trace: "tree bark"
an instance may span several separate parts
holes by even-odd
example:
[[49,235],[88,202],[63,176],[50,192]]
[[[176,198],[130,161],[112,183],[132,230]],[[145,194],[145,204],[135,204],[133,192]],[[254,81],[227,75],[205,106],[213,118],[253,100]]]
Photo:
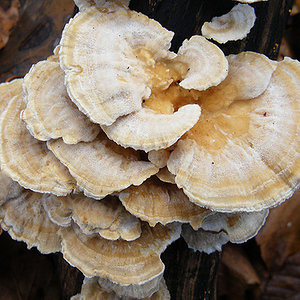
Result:
[[183,239],[181,238],[170,246],[167,249],[162,255],[162,259],[166,267],[164,275],[165,280],[171,295],[171,299],[185,300],[189,299],[194,300],[198,299],[205,300],[216,299],[217,272],[220,259],[220,252],[216,252],[210,255],[203,253],[195,252],[187,247],[187,246]]
[[[201,34],[201,28],[204,22],[209,21],[214,17],[227,13],[237,2],[229,0],[135,0],[131,0],[130,4],[130,8],[145,14],[161,23],[166,28],[175,32],[175,34],[172,45],[172,50],[177,51],[184,39],[189,38],[195,34]],[[221,45],[217,43],[226,55],[238,53],[242,51],[253,51],[265,54],[272,59],[276,59],[278,54],[284,28],[294,0],[270,0],[253,4],[257,18],[254,26],[251,31],[245,39],[239,41],[231,42]]]

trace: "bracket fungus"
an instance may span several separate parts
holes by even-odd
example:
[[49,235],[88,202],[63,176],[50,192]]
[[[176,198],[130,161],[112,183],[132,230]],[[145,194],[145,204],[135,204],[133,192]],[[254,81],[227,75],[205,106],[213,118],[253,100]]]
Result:
[[37,247],[39,251],[46,254],[56,252],[61,250],[61,240],[58,234],[59,226],[51,222],[44,209],[42,203],[42,194],[26,190],[24,190],[18,197],[8,200],[0,206],[0,220],[1,226],[4,230],[8,231],[12,238],[17,240],[26,242],[28,248]]
[[98,234],[107,239],[112,240],[123,239],[129,241],[134,240],[140,236],[141,232],[141,228],[140,221],[126,211],[118,199],[110,197],[105,198],[101,201],[89,198],[81,194],[71,195],[64,197],[58,197],[47,193],[43,198],[44,207],[47,212],[49,217],[52,221],[60,226],[65,227],[71,226],[73,220],[78,225],[83,233],[87,235],[93,235]]
[[256,18],[254,8],[247,4],[238,4],[234,6],[230,12],[226,14],[219,17],[214,17],[211,22],[205,22],[201,29],[202,35],[209,39],[212,39],[220,43],[225,43],[229,41],[233,41],[238,40],[245,38],[251,29],[254,25]]
[[25,105],[23,101],[22,90],[22,80],[19,80],[13,85],[18,84],[18,88],[14,88],[14,93],[7,107],[1,116],[0,129],[0,152],[1,168],[3,172],[24,187],[39,192],[47,192],[59,195],[65,195],[71,193],[76,187],[76,183],[67,170],[51,152],[47,148],[45,144],[33,138],[26,128],[25,123],[20,118],[20,114]]
[[290,59],[286,59],[277,65],[264,92],[260,89],[261,94],[252,99],[231,101],[226,105],[220,101],[220,107],[214,105],[211,111],[207,111],[210,103],[204,101],[202,107],[202,119],[178,142],[167,163],[168,168],[175,176],[175,182],[193,202],[210,209],[224,212],[241,211],[256,211],[277,205],[289,197],[299,186],[299,100],[300,91],[299,86],[300,63]]
[[73,145],[66,145],[62,140],[48,141],[48,147],[54,154],[69,170],[72,175],[76,180],[79,187],[84,191],[85,195],[96,199],[100,199],[111,193],[122,190],[131,185],[139,185],[145,180],[159,171],[152,163],[139,160],[139,154],[132,149],[124,149],[110,141],[105,136],[101,135],[98,139],[88,143],[80,143]]
[[189,40],[185,40],[179,49],[178,54],[175,60],[186,64],[189,68],[186,75],[179,84],[179,85],[185,89],[195,89],[200,91],[219,84],[220,82],[224,80],[228,72],[228,63],[223,53],[220,48],[206,40],[206,38],[201,36],[192,36]]
[[172,222],[190,223],[192,227],[196,229],[199,228],[205,216],[209,214],[209,210],[200,207],[190,202],[181,190],[178,189],[176,185],[170,184],[166,184],[154,178],[150,178],[139,186],[132,186],[123,191],[119,195],[119,197],[126,209],[132,214],[147,222],[152,226],[154,226],[158,223],[165,225]]
[[102,11],[94,7],[80,12],[68,23],[63,32],[60,44],[60,63],[66,74],[66,84],[69,95],[74,103],[78,106],[80,110],[89,116],[91,120],[102,125],[111,125],[118,117],[141,109],[142,99],[150,96],[150,89],[147,78],[148,74],[141,63],[143,58],[151,64],[151,58],[148,53],[152,53],[155,59],[164,59],[171,55],[169,48],[173,33],[163,28],[159,23],[133,11],[122,9],[117,9],[113,6]]
[[75,144],[81,141],[90,141],[94,140],[100,131],[99,126],[90,122],[88,118],[80,112],[69,98],[64,83],[64,73],[60,68],[57,56],[57,61],[52,58],[51,60],[42,61],[32,66],[30,70],[25,77],[23,85],[24,99],[26,107],[22,114],[22,119],[26,122],[27,128],[34,137],[39,140],[45,141],[62,137],[65,143],[71,144]]
[[[146,108],[123,117],[121,117],[110,126],[102,126],[102,128],[109,138],[116,142],[123,147],[130,147],[137,150],[143,150],[147,152],[153,150],[157,150],[169,147],[177,141],[181,136],[195,125],[199,119],[201,112],[199,105],[185,105],[173,114],[160,114],[152,110]],[[165,131],[161,130],[163,128],[169,128]]]
[[[131,298],[170,299],[162,278],[164,269],[160,256],[167,246],[182,235],[192,249],[208,252],[219,250],[227,242],[241,243],[254,236],[263,224],[270,208],[279,204],[289,197],[299,186],[300,171],[299,136],[300,63],[287,58],[280,62],[275,62],[258,53],[246,52],[226,57],[219,48],[201,36],[194,36],[184,42],[176,54],[169,50],[174,34],[146,16],[128,9],[128,1],[76,0],[80,12],[65,26],[60,43],[54,55],[32,67],[25,78],[0,85],[0,154],[1,168],[0,225],[16,239],[25,241],[29,247],[36,246],[43,253],[61,251],[68,262],[82,271],[90,279],[85,279],[81,294],[72,299],[88,299],[92,297],[106,299]],[[239,8],[246,5],[237,5],[234,9],[239,16]]]
[[256,212],[226,213],[213,213],[206,216],[202,222],[201,227],[203,230],[216,232],[225,231],[229,238],[232,243],[242,243],[248,240],[257,234],[259,230],[264,224],[269,212],[268,208],[267,210],[264,210]]
[[179,238],[182,227],[177,224],[172,224],[167,226],[157,225],[152,229],[147,223],[142,223],[142,235],[136,240],[129,242],[121,240],[114,241],[110,241],[97,236],[92,237],[84,235],[74,224],[72,228],[60,228],[60,232],[62,239],[62,252],[64,257],[71,265],[75,266],[82,271],[85,276],[90,277],[97,276],[108,279],[121,285],[142,284],[154,279],[162,274],[164,270],[164,266],[160,258],[160,255],[170,243]]
[[204,216],[200,227],[197,231],[193,230],[191,226],[184,224],[182,228],[182,236],[190,248],[196,251],[205,252],[209,254],[215,251],[221,251],[222,246],[229,241],[233,243],[243,243],[256,235],[259,230],[264,224],[269,212],[268,210],[263,210],[263,211],[247,213],[248,212],[238,213],[211,213]]

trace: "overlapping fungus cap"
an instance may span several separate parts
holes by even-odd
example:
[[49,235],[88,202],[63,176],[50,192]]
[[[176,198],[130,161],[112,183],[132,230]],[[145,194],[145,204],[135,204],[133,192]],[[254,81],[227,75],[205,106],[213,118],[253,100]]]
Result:
[[18,80],[10,84],[15,87],[10,91],[12,92],[11,99],[7,107],[1,116],[0,131],[0,150],[1,170],[15,181],[24,187],[39,192],[47,192],[59,195],[65,195],[71,192],[76,187],[76,183],[67,170],[51,152],[47,148],[45,144],[34,139],[27,130],[24,122],[20,118],[20,114],[25,105],[23,101],[22,92],[22,80]]
[[60,240],[58,233],[59,226],[51,222],[44,209],[42,203],[42,194],[33,192],[28,190],[24,190],[18,197],[8,200],[2,205],[0,207],[0,219],[1,227],[9,233],[12,238],[26,243],[28,248],[37,247],[39,251],[45,254],[60,251],[61,247]]
[[[241,211],[256,211],[277,205],[289,197],[299,186],[299,133],[300,63],[287,58],[276,65],[262,55],[250,53],[229,56],[229,74],[223,83],[225,87],[223,100],[220,87],[213,87],[204,92],[199,98],[202,109],[202,115],[199,121],[177,144],[175,149],[171,154],[167,164],[169,171],[175,175],[175,182],[193,202],[211,209],[224,212]],[[238,90],[233,88],[233,95],[228,94],[231,86],[235,87],[234,79],[249,74],[249,81],[246,86],[247,79],[242,80]],[[240,64],[240,68],[233,67],[234,73],[230,71],[232,63],[236,65]],[[260,67],[265,64],[266,70]],[[255,76],[259,81],[254,80]]]
[[87,117],[77,109],[73,102],[69,99],[66,88],[64,84],[64,74],[59,65],[58,56],[52,56],[50,60],[42,61],[32,66],[29,72],[24,79],[23,88],[26,107],[22,114],[22,119],[26,122],[27,128],[34,137],[39,140],[45,141],[62,137],[65,143],[75,144],[81,141],[91,141],[96,138],[101,128],[95,124],[91,123]]
[[143,15],[127,9],[117,9],[114,5],[107,6],[103,11],[95,6],[78,13],[65,27],[60,44],[60,58],[61,66],[66,74],[66,83],[69,94],[74,103],[95,122],[104,125],[111,125],[118,117],[141,109],[142,99],[148,98],[151,92],[148,82],[148,73],[141,62],[143,58],[147,61],[153,59],[164,59],[171,55],[169,48],[173,33],[165,29],[157,22]]
[[122,190],[131,185],[139,185],[145,180],[159,171],[151,162],[141,161],[138,153],[132,149],[124,149],[108,139],[103,133],[94,141],[85,143],[83,142],[73,145],[64,144],[62,140],[48,141],[48,147],[55,155],[69,170],[72,175],[76,180],[79,187],[83,190],[85,195],[93,198],[100,199],[113,192]]
[[268,214],[269,210],[262,210],[264,211],[250,213],[246,212],[242,213],[212,213],[204,217],[200,228],[196,232],[188,225],[184,224],[182,230],[182,235],[189,247],[196,251],[211,253],[215,251],[221,251],[222,245],[226,244],[229,241],[233,243],[243,243],[255,236],[260,229],[264,224]]
[[[137,150],[143,150],[147,152],[151,150],[156,150],[168,147],[176,142],[182,135],[196,124],[199,118],[201,110],[198,105],[191,104],[181,107],[178,111],[173,114],[161,114],[146,108],[142,109],[127,116],[121,117],[110,126],[102,126],[102,128],[108,137],[124,147],[130,147]],[[167,130],[162,130],[163,128]]]
[[64,257],[71,265],[75,266],[79,269],[88,277],[97,276],[108,279],[121,285],[142,284],[147,282],[162,274],[164,270],[164,265],[160,259],[160,255],[170,243],[179,238],[181,230],[181,227],[177,224],[173,224],[166,226],[157,225],[152,229],[146,223],[142,223],[142,235],[138,239],[129,242],[122,240],[110,241],[97,236],[91,237],[83,234],[75,224],[72,228],[61,228],[60,231],[62,239],[62,252]]
[[131,186],[119,194],[119,197],[126,209],[132,214],[147,222],[152,226],[154,226],[158,223],[165,225],[172,222],[190,223],[192,227],[196,229],[200,227],[203,219],[211,212],[192,203],[189,200],[182,191],[183,190],[178,189],[176,185],[164,183],[154,177],[152,177],[139,186]]
[[[169,61],[165,60],[164,63],[152,61],[151,64],[152,71],[149,75],[150,81],[152,78],[152,88],[150,97],[143,105],[141,110],[119,118],[111,126],[101,126],[108,137],[124,147],[133,147],[133,148],[146,151],[157,150],[171,146],[186,132],[196,124],[199,118],[201,110],[197,104],[188,104],[177,108],[170,104],[170,98],[189,97],[189,89],[203,90],[218,84],[226,77],[228,70],[228,63],[222,51],[216,46],[200,36],[194,36],[189,40],[185,40],[183,44],[180,48],[176,57]],[[161,75],[163,82],[168,82],[162,86],[162,81],[157,82],[155,76]],[[176,76],[172,75],[177,70]],[[186,66],[183,72],[183,66]]]
[[45,210],[46,210],[51,221],[61,226],[66,227],[71,226],[72,221],[74,221],[86,235],[91,235],[98,234],[104,238],[111,240],[115,240],[120,238],[128,241],[133,240],[139,237],[141,233],[141,228],[140,221],[135,217],[129,214],[124,208],[119,200],[115,197],[108,197],[100,201],[86,197],[81,194],[70,195],[65,197],[59,197],[49,194],[43,195],[43,202]]
[[250,5],[246,4],[238,4],[234,6],[230,12],[226,14],[219,17],[214,17],[211,22],[205,22],[201,29],[202,35],[209,39],[212,39],[220,43],[225,43],[229,41],[233,41],[238,40],[245,38],[251,29],[254,25],[256,17],[254,9]]
[[220,82],[224,80],[228,72],[228,63],[222,51],[215,45],[206,40],[204,37],[195,35],[188,40],[185,40],[180,48],[179,48],[177,57],[173,60],[184,63],[189,67],[186,75],[179,84],[183,89],[195,89],[200,91],[219,84]]
[[[106,289],[102,287],[102,280],[99,284],[97,277],[89,278],[85,277],[81,290],[81,293],[76,295],[71,298],[71,300],[86,300],[90,299],[109,300],[118,300],[122,299],[131,300],[137,299],[136,297],[132,298],[133,297],[123,297],[118,296],[115,292],[111,291],[107,291]],[[162,278],[159,285],[159,290],[152,295],[148,297],[143,297],[143,299],[148,300],[170,300],[170,295],[165,282]],[[137,298],[141,300],[141,297]]]
[[[78,14],[65,28],[61,42],[60,59],[61,65],[66,74],[66,83],[69,94],[74,103],[95,122],[100,124],[108,137],[124,147],[131,147],[138,150],[150,151],[168,147],[173,144],[198,121],[201,111],[199,106],[195,103],[175,108],[170,106],[168,101],[161,101],[167,97],[171,97],[169,90],[171,86],[171,93],[181,94],[179,88],[192,88],[202,90],[219,83],[226,77],[228,64],[224,55],[220,49],[202,37],[196,36],[184,42],[177,55],[169,51],[170,43],[173,33],[163,28],[156,22],[145,16],[121,7],[108,6],[103,9],[89,8]],[[201,71],[195,71],[201,64]],[[145,103],[148,98],[152,100]],[[154,107],[150,103],[155,103]]]

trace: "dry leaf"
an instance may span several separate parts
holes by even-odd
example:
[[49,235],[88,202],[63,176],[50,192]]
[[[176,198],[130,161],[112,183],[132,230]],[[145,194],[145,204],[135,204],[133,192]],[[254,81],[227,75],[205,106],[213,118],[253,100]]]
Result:
[[261,251],[261,255],[268,268],[273,271],[279,269],[284,263],[290,255],[300,251],[300,217],[299,219],[300,211],[300,190],[298,190],[293,197],[278,207],[271,210],[266,223],[257,236],[256,240],[260,247]]
[[297,253],[289,257],[280,271],[271,274],[270,278],[264,283],[264,292],[262,295],[261,299],[275,300],[280,299],[289,299],[293,300],[300,299],[300,252]]
[[5,11],[4,9],[0,7],[0,49],[2,49],[7,43],[9,39],[9,35],[12,28],[17,22],[18,21],[19,15],[18,9],[20,6],[19,0],[13,0],[9,9]]
[[297,13],[299,13],[300,9],[300,0],[295,0],[292,10],[291,15],[293,15]]
[[258,275],[255,269],[252,265],[249,259],[241,246],[228,244],[224,248],[222,253],[221,266],[219,272],[218,285],[219,294],[226,294],[229,298],[227,299],[244,299],[245,295],[251,295],[251,299],[258,299],[260,292],[260,285],[261,283]]

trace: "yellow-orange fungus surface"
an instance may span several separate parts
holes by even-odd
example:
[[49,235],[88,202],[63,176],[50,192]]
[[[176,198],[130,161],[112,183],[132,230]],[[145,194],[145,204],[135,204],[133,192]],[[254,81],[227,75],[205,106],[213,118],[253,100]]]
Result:
[[223,147],[228,141],[234,138],[240,138],[248,132],[250,122],[249,111],[250,107],[248,102],[253,100],[247,101],[235,101],[227,107],[222,108],[213,112],[206,110],[206,102],[202,105],[199,103],[202,108],[202,114],[198,122],[185,136],[193,139],[200,145],[204,146],[208,151],[213,150],[217,150]]
[[[188,104],[196,104],[200,105],[202,112],[201,116],[196,125],[183,136],[183,139],[187,137],[194,140],[200,145],[204,146],[209,151],[217,150],[224,146],[232,138],[239,137],[248,132],[250,119],[248,115],[250,107],[249,100],[244,101],[234,100],[230,95],[222,95],[219,87],[212,87],[204,91],[190,90],[182,88],[179,84],[186,74],[188,70],[184,63],[176,63],[171,60],[156,63],[151,53],[144,49],[138,50],[138,56],[147,67],[147,71],[149,74],[151,90],[151,94],[149,98],[143,101],[143,107],[147,107],[160,113],[171,114],[178,110],[181,107]],[[231,91],[225,89],[227,94]]]

